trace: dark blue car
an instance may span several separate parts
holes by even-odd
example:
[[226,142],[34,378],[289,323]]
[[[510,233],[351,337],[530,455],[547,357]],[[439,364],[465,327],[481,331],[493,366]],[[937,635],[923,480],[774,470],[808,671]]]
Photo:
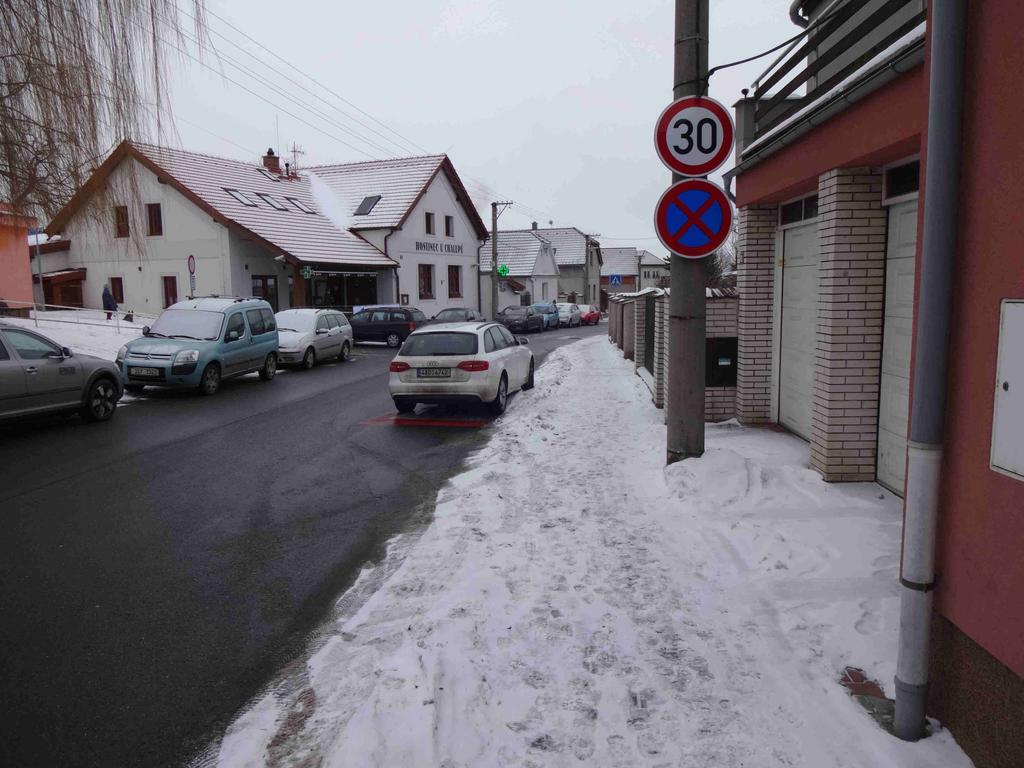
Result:
[[544,324],[543,329],[546,330],[553,328],[557,329],[559,326],[559,314],[557,306],[555,302],[541,302],[532,305],[535,310],[543,316]]

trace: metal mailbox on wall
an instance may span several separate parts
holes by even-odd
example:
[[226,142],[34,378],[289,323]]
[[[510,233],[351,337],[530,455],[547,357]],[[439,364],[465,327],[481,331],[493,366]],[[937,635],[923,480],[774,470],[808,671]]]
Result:
[[1002,302],[998,348],[991,449],[991,465],[993,469],[1024,480],[1024,397],[1024,300],[1006,300]]

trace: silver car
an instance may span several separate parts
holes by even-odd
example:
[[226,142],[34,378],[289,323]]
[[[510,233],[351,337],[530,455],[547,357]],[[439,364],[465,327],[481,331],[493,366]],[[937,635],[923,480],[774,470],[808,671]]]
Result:
[[582,322],[581,317],[582,314],[579,306],[574,303],[557,303],[559,315],[559,325],[570,327],[580,326]]
[[14,325],[0,322],[0,420],[51,412],[78,412],[85,420],[93,422],[106,421],[112,417],[123,392],[119,371],[114,362],[87,355],[75,354],[39,333]]
[[300,308],[281,311],[275,315],[279,336],[278,360],[283,364],[298,364],[307,371],[317,363],[332,359],[346,361],[350,358],[353,341],[352,326],[341,311],[330,309]]

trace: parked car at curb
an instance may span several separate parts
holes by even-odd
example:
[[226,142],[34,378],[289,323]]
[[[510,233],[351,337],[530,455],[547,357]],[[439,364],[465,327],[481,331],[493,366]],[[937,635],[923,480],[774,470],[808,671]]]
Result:
[[496,321],[514,332],[540,332],[544,330],[544,316],[532,306],[508,306],[497,314]]
[[277,372],[279,338],[276,321],[270,304],[263,299],[220,297],[191,298],[174,304],[159,314],[152,327],[143,328],[143,337],[129,342],[119,350],[116,360],[127,392],[139,393],[147,386],[196,389],[203,395],[215,395],[224,379],[257,372],[264,381],[272,380]]
[[544,330],[559,327],[559,314],[556,302],[542,302],[532,305],[536,310],[542,314],[544,321]]
[[114,363],[93,356],[75,353],[37,332],[0,321],[0,421],[49,412],[78,412],[84,420],[92,422],[107,421],[112,417],[123,392],[119,369]]
[[428,322],[423,312],[414,308],[366,308],[352,315],[349,320],[353,330],[354,342],[384,342],[390,347],[397,348],[415,330]]
[[296,308],[278,312],[275,316],[279,336],[278,359],[281,365],[299,364],[304,369],[309,370],[318,362],[334,359],[344,362],[350,358],[353,341],[352,328],[344,314],[338,310],[323,308]]
[[500,415],[506,410],[508,394],[519,390],[528,390],[534,387],[534,356],[525,338],[514,336],[507,328],[496,322],[435,325],[421,329],[410,335],[389,367],[389,389],[398,413],[411,413],[419,403],[436,404],[465,402],[486,404],[493,415]]
[[560,325],[568,327],[572,327],[581,325],[581,312],[579,306],[573,303],[557,303],[559,314]]
[[442,310],[428,322],[433,323],[472,322],[482,322],[486,319],[479,311],[469,308],[447,308]]
[[600,322],[601,314],[599,308],[593,305],[580,305],[581,317],[581,323],[585,325],[596,325]]

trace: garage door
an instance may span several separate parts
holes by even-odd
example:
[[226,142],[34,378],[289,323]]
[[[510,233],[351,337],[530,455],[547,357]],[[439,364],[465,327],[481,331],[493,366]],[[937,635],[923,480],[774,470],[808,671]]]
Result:
[[780,366],[779,371],[779,423],[806,439],[810,440],[813,398],[818,294],[818,232],[816,223],[785,230],[783,236],[783,251]]
[[915,257],[917,229],[917,201],[890,206],[887,243],[885,305],[880,393],[877,474],[878,481],[902,496],[904,485],[909,406],[909,387],[913,308]]

